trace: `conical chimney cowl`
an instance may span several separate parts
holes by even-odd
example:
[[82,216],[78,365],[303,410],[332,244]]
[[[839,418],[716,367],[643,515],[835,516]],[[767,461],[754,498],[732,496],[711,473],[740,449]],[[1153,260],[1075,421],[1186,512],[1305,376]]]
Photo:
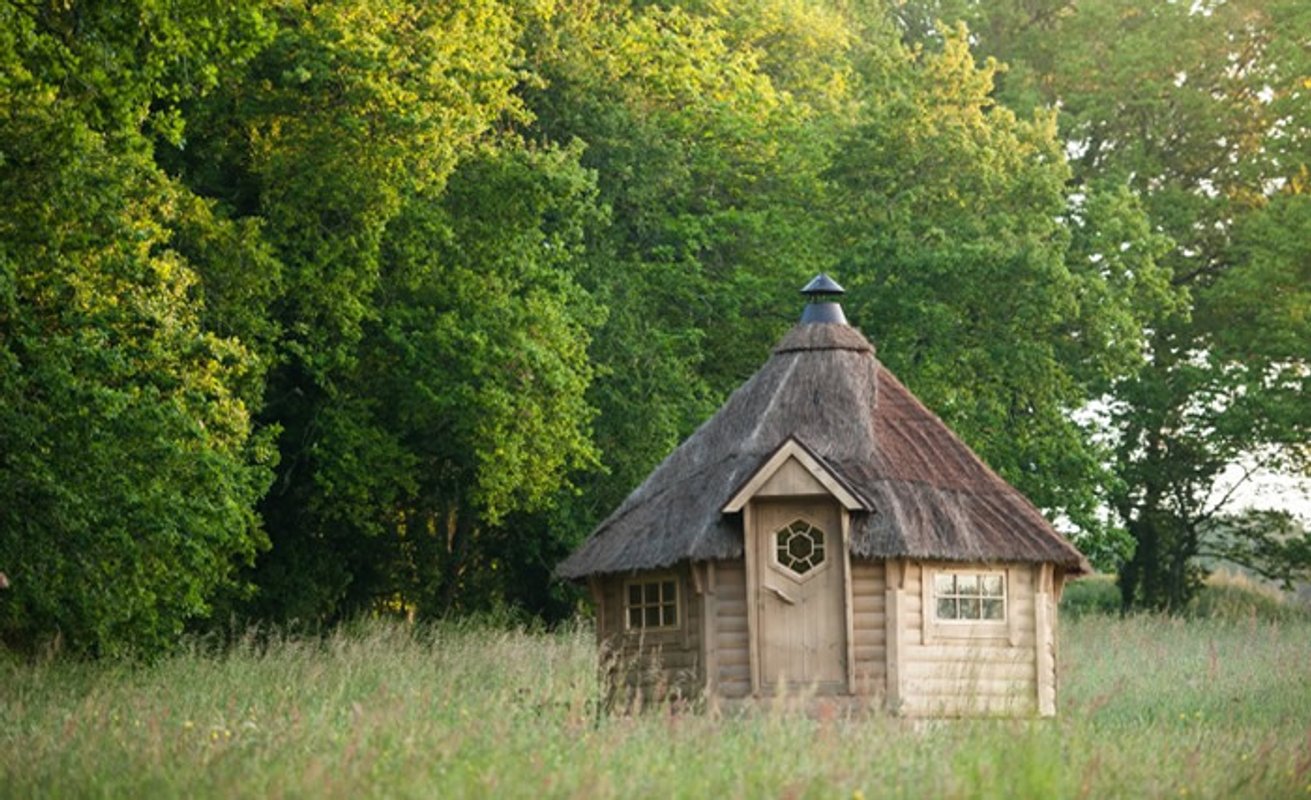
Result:
[[801,323],[849,324],[840,304],[835,299],[846,292],[840,285],[825,273],[820,273],[802,288],[801,293],[809,299],[801,318]]

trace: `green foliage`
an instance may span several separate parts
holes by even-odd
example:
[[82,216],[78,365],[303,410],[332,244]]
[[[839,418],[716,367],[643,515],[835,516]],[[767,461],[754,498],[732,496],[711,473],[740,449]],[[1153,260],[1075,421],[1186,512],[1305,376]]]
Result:
[[1270,621],[1304,620],[1311,619],[1311,609],[1268,585],[1260,585],[1239,574],[1219,572],[1210,576],[1206,584],[1191,601],[1185,612],[1189,618],[1241,622],[1253,620]]
[[670,708],[635,716],[598,716],[594,638],[586,627],[547,633],[469,625],[405,626],[370,623],[317,638],[274,635],[244,639],[227,652],[195,645],[146,669],[127,670],[113,664],[23,663],[0,655],[0,702],[9,723],[0,729],[0,778],[9,792],[23,796],[166,795],[237,797],[310,794],[331,798],[361,795],[554,797],[713,796],[935,797],[1210,796],[1266,798],[1304,796],[1311,781],[1304,744],[1311,711],[1305,666],[1311,654],[1308,622],[1241,623],[1088,617],[1063,626],[1060,715],[1054,720],[908,720],[827,712],[809,715],[784,708],[744,714],[693,714]]
[[1311,530],[1289,512],[1251,509],[1213,519],[1204,531],[1198,555],[1220,559],[1243,566],[1268,580],[1276,582],[1285,590],[1293,590],[1295,581],[1311,576]]
[[1120,593],[1113,575],[1093,574],[1068,583],[1064,586],[1060,600],[1060,612],[1063,618],[1077,619],[1089,615],[1115,615],[1120,613],[1121,609]]
[[458,161],[499,115],[516,113],[510,60],[514,38],[507,8],[491,0],[450,3],[342,4],[283,3],[276,6],[277,33],[241,76],[211,98],[201,118],[208,127],[227,135],[210,148],[197,146],[193,161],[216,156],[230,161],[219,180],[239,183],[214,189],[250,202],[264,221],[265,235],[284,265],[285,288],[275,308],[284,336],[281,346],[320,384],[330,383],[333,370],[350,365],[362,322],[373,315],[371,296],[377,284],[382,234],[408,195],[438,192]]
[[1110,379],[1137,364],[1142,325],[1167,293],[1152,250],[1127,259],[1113,246],[1122,241],[1143,245],[1130,199],[1110,193],[1087,196],[1073,210],[1054,115],[1041,112],[1024,121],[994,100],[995,63],[975,64],[963,29],[941,31],[942,47],[905,54],[905,60],[877,61],[864,77],[866,98],[860,124],[844,142],[831,171],[837,186],[834,214],[857,319],[868,320],[884,360],[1000,473],[1053,514],[1063,514],[1085,530],[1098,528],[1096,509],[1108,483],[1101,454],[1069,415]]
[[[287,527],[274,532],[276,549],[260,564],[264,614],[328,619],[383,601],[396,601],[427,614],[480,607],[506,587],[491,574],[496,562],[481,546],[481,537],[513,512],[536,511],[548,505],[573,472],[595,462],[588,428],[593,414],[583,397],[592,373],[587,357],[588,330],[601,314],[573,280],[584,231],[597,220],[592,176],[577,165],[578,150],[505,149],[488,149],[457,167],[440,202],[415,197],[389,226],[381,248],[381,286],[372,300],[377,319],[365,325],[354,369],[338,378],[331,401],[316,412],[312,442],[285,498],[273,497],[268,507]],[[292,509],[295,521],[282,516],[279,507]]]
[[[1189,619],[1228,623],[1304,621],[1311,620],[1311,610],[1291,595],[1268,585],[1259,584],[1241,575],[1222,571],[1211,575],[1183,611],[1183,615]],[[1122,599],[1115,575],[1096,574],[1068,583],[1063,589],[1059,609],[1063,617],[1076,619],[1090,615],[1119,616],[1122,612]]]
[[242,342],[207,330],[195,305],[196,271],[170,240],[177,227],[207,228],[202,209],[152,163],[150,138],[167,126],[170,137],[180,134],[171,110],[179,101],[212,87],[212,75],[185,76],[188,64],[242,56],[249,12],[127,4],[87,11],[4,5],[0,39],[0,197],[0,436],[0,560],[13,585],[0,603],[0,640],[21,648],[59,637],[73,651],[95,654],[158,650],[174,642],[188,620],[205,615],[215,592],[234,587],[233,568],[250,561],[265,541],[253,509],[266,487],[273,458],[267,435],[254,435],[242,388],[260,366]]
[[[0,636],[27,647],[58,632],[83,652],[160,648],[207,614],[330,622],[369,608],[430,615],[521,605],[537,613],[568,614],[577,598],[549,581],[550,566],[759,365],[799,311],[795,288],[830,268],[852,291],[848,310],[907,384],[1107,567],[1123,561],[1128,601],[1178,609],[1203,578],[1195,557],[1223,516],[1215,479],[1231,463],[1293,471],[1307,468],[1308,318],[1306,55],[1297,38],[1311,17],[1293,0],[1145,7],[1125,0],[836,4],[788,0],[633,2],[511,0],[233,4],[135,2],[0,5],[0,486],[15,501],[0,513],[0,565],[16,583],[0,610]],[[1228,519],[1226,553],[1294,579],[1302,541]],[[1103,396],[1107,414],[1078,413]]]
[[[1084,191],[1112,193],[1138,204],[1147,227],[1133,222],[1123,252],[1158,264],[1184,304],[1158,303],[1159,315],[1149,323],[1144,370],[1111,378],[1109,436],[1114,446],[1109,503],[1137,545],[1122,568],[1124,604],[1181,611],[1200,585],[1202,531],[1231,501],[1221,477],[1230,466],[1305,474],[1311,407],[1305,401],[1311,349],[1304,201],[1306,165],[1311,161],[1306,76],[1311,70],[1303,40],[1311,25],[1311,9],[1297,2],[1141,3],[1111,0],[976,3],[947,1],[907,3],[899,13],[907,35],[933,44],[937,38],[925,24],[932,17],[969,20],[981,50],[1013,65],[999,92],[1000,99],[1021,108],[1060,106],[1060,133],[1072,155],[1073,178]],[[1128,296],[1160,293],[1156,276]],[[1140,269],[1122,272],[1137,283]]]
[[720,399],[758,367],[769,346],[796,316],[795,289],[831,261],[812,213],[822,194],[825,153],[852,99],[845,83],[847,37],[840,15],[771,0],[757,3],[625,8],[622,4],[576,3],[533,34],[529,46],[544,86],[524,93],[535,118],[532,134],[559,141],[583,140],[582,162],[598,174],[599,199],[610,212],[611,224],[589,241],[584,284],[609,313],[591,349],[599,373],[590,397],[600,411],[595,436],[607,470],[587,486],[589,513],[574,523],[584,530],[617,503],[678,442],[711,413]]

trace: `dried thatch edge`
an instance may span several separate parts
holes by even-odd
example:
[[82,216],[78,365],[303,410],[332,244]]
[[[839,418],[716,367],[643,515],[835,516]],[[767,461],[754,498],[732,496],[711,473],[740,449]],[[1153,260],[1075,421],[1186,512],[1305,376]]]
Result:
[[[681,493],[689,485],[696,485],[704,473],[716,471],[724,464],[740,457],[736,455],[731,455],[707,464],[637,502],[625,502],[594,528],[592,532],[582,544],[553,570],[555,577],[568,578],[598,574],[608,574],[629,571],[625,568],[601,572],[572,566],[576,560],[592,560],[592,558],[582,558],[591,550],[602,545],[610,536],[615,535],[616,528],[630,515],[668,495]],[[649,569],[667,567],[687,558],[687,554],[683,553],[668,561],[661,562],[656,566],[638,568]],[[630,499],[646,485],[645,481],[629,494]],[[691,542],[694,549],[700,535]],[[663,462],[652,474],[658,472],[664,466]],[[665,460],[674,457],[672,452]]]
[[[853,557],[872,560],[903,559],[957,565],[1004,564],[1027,564],[1034,565],[1051,563],[1065,570],[1067,577],[1077,577],[1094,573],[1090,565],[1083,559],[1063,562],[1045,559],[987,557],[975,559],[963,559],[958,556],[949,557],[927,552],[890,552],[873,555],[851,551]],[[741,559],[744,553],[739,549],[735,552],[710,556],[686,556],[669,561],[637,566],[606,569],[591,572],[566,574],[556,571],[556,578],[577,582],[593,577],[636,574],[642,572],[664,570],[684,562],[693,562]]]
[[[1006,556],[981,556],[977,558],[963,558],[959,555],[948,555],[930,550],[918,550],[907,548],[878,548],[863,546],[854,537],[848,549],[853,557],[875,560],[899,558],[957,564],[1005,563],[1030,564],[1054,563],[1072,575],[1092,574],[1093,570],[1086,558],[1065,536],[1052,529],[1059,542],[1067,551],[1065,559]],[[592,569],[572,568],[573,555],[581,555],[583,548],[558,565],[553,572],[556,578],[576,581],[590,576],[613,575],[665,569],[685,561],[701,561],[738,559],[744,556],[744,543],[734,541],[726,548],[698,547],[706,532],[703,528],[693,540],[692,545],[680,554],[670,558],[637,561],[626,566]],[[926,486],[941,491],[975,497],[979,494],[942,489],[922,481],[906,481],[905,483]],[[988,493],[1003,496],[1002,491]],[[603,536],[605,532],[598,531],[597,537]],[[878,514],[877,510],[866,513]]]

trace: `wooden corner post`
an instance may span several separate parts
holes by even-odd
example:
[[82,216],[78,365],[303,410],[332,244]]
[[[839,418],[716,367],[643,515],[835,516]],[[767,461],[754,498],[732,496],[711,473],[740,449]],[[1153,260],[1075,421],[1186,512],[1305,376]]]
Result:
[[854,625],[854,595],[850,553],[850,512],[845,508],[839,507],[841,522],[841,543],[843,578],[843,594],[845,614],[845,653],[847,692],[851,695],[857,694]]
[[899,713],[902,703],[901,646],[901,599],[905,569],[904,561],[888,560],[885,564],[886,595],[885,600],[885,645],[887,662],[885,668],[887,709],[893,713]]
[[1037,584],[1034,600],[1037,708],[1040,716],[1054,716],[1056,709],[1053,616],[1052,610],[1053,584],[1053,564],[1044,562],[1038,569]]
[[746,569],[746,586],[750,688],[752,696],[760,696],[761,674],[759,642],[759,578],[755,542],[755,511],[753,502],[749,502],[742,508],[745,565]]

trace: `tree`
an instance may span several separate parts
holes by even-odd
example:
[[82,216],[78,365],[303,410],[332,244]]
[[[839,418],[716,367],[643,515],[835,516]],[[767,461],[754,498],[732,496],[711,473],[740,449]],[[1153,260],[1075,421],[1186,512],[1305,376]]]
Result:
[[590,348],[598,373],[589,397],[599,411],[595,436],[606,471],[590,476],[570,536],[578,539],[756,368],[770,345],[797,316],[795,290],[833,259],[812,216],[824,192],[823,171],[843,114],[848,114],[846,21],[835,13],[780,0],[751,3],[622,4],[572,3],[530,30],[525,46],[543,85],[525,90],[525,102],[535,117],[525,135],[559,142],[582,141],[582,164],[597,172],[599,200],[609,212],[610,224],[589,237],[581,281],[608,313]]
[[[207,261],[206,287],[222,301],[221,316],[266,353],[270,363],[259,422],[279,432],[280,463],[276,480],[260,506],[273,546],[251,575],[262,591],[249,610],[274,619],[334,620],[363,607],[396,584],[378,536],[400,519],[422,483],[410,470],[419,468],[393,421],[381,417],[390,399],[380,392],[383,375],[368,371],[365,337],[384,313],[386,247],[415,208],[440,205],[450,176],[504,125],[523,114],[513,90],[518,83],[515,22],[510,5],[492,0],[381,5],[365,2],[323,5],[290,0],[271,7],[272,34],[235,78],[187,108],[195,135],[168,155],[170,166],[192,190],[216,200],[221,213],[259,232],[277,278],[261,281],[252,270],[224,271],[223,261]],[[441,247],[448,233],[424,246]],[[503,288],[489,285],[490,300]]]
[[992,466],[1051,514],[1062,515],[1085,531],[1097,531],[1097,506],[1108,485],[1098,449],[1069,413],[1136,362],[1143,318],[1168,292],[1150,249],[1134,258],[1107,244],[1142,243],[1144,231],[1114,229],[1133,218],[1128,200],[1096,193],[1077,202],[1066,189],[1069,176],[1052,113],[1040,111],[1023,120],[993,98],[996,63],[975,64],[964,27],[942,31],[939,49],[873,53],[863,73],[865,100],[860,125],[845,140],[831,170],[836,187],[833,212],[856,317],[869,321],[882,358]]
[[233,571],[266,543],[252,508],[267,485],[273,456],[266,439],[252,434],[250,412],[240,388],[258,364],[241,342],[205,329],[195,298],[197,272],[172,242],[172,231],[183,226],[224,233],[184,189],[158,170],[151,157],[157,137],[182,135],[177,103],[212,88],[217,62],[247,57],[241,39],[258,21],[240,5],[221,12],[185,5],[143,2],[84,9],[7,4],[0,8],[0,193],[0,474],[0,560],[13,583],[0,610],[0,639],[27,649],[57,638],[78,653],[154,652],[169,645],[189,620],[205,616],[216,593],[237,587]]
[[[1111,421],[1118,488],[1109,501],[1137,546],[1120,571],[1124,605],[1177,611],[1187,602],[1204,572],[1197,561],[1205,529],[1228,512],[1233,496],[1223,476],[1235,464],[1249,474],[1263,468],[1305,474],[1311,407],[1304,402],[1311,342],[1305,324],[1308,290],[1305,255],[1298,249],[1308,149],[1306,34],[1311,30],[1311,10],[1296,2],[1132,3],[1125,0],[1055,0],[1037,3],[953,4],[951,8],[973,21],[982,49],[1015,64],[1001,94],[1019,104],[1060,104],[1062,135],[1073,153],[1074,185],[1123,185],[1140,201],[1154,231],[1174,244],[1160,260],[1187,304],[1152,323],[1144,370],[1114,385]],[[914,35],[914,14],[903,17]],[[916,5],[942,11],[947,4]]]
[[[490,548],[509,514],[544,509],[573,473],[595,463],[589,428],[593,414],[583,398],[592,374],[587,357],[588,331],[602,315],[574,280],[583,231],[595,218],[593,178],[577,164],[578,150],[523,150],[509,142],[483,150],[457,167],[440,201],[411,200],[389,227],[379,256],[383,274],[373,301],[377,317],[365,324],[355,368],[337,383],[335,401],[318,412],[314,444],[304,460],[306,475],[285,501],[300,508],[299,524],[313,535],[285,541],[261,563],[270,615],[330,618],[389,602],[426,616],[486,608],[522,575],[513,559]],[[516,536],[515,550],[548,546],[536,537]]]

